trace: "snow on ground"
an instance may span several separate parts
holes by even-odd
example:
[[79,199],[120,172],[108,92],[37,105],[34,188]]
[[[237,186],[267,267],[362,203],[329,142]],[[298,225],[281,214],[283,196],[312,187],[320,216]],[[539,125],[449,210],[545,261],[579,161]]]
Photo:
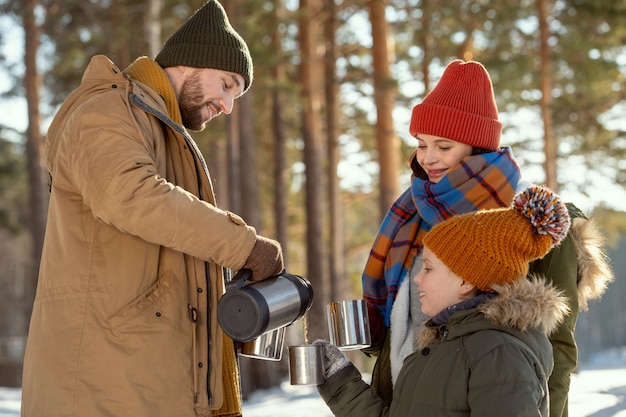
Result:
[[591,359],[581,367],[580,371],[572,376],[569,400],[569,417],[626,417],[626,345],[620,349],[616,349],[594,355]]
[[[585,364],[581,366],[580,371],[572,376],[569,412],[569,417],[626,417],[626,346],[621,349],[616,349],[598,354]],[[244,417],[331,417],[331,413],[319,396],[315,387],[309,386],[291,386],[287,380],[279,387],[254,393],[244,404]],[[0,417],[19,417],[21,391],[17,388],[0,388]]]

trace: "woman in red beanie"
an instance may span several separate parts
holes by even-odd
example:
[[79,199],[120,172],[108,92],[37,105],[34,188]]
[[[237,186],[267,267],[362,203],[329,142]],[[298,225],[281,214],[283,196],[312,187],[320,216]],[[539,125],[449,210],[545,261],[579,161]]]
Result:
[[[410,134],[417,139],[418,145],[410,160],[412,171],[411,185],[393,204],[381,225],[362,276],[363,298],[367,301],[372,332],[372,346],[364,352],[378,357],[372,375],[372,388],[388,406],[391,402],[393,388],[404,359],[415,349],[414,338],[424,320],[415,286],[406,277],[422,266],[422,239],[429,230],[440,222],[453,216],[474,211],[509,206],[517,190],[523,188],[520,171],[509,147],[500,147],[501,127],[490,77],[483,65],[474,61],[455,60],[447,66],[438,84],[413,110],[410,126]],[[562,324],[551,336],[554,353],[555,367],[550,379],[551,416],[567,416],[567,398],[571,372],[577,367],[577,349],[574,337],[574,330],[580,306],[584,308],[588,299],[600,296],[612,274],[601,249],[602,237],[593,222],[588,221],[576,207],[568,205],[574,222],[570,233],[562,245],[531,265],[531,271],[544,274],[568,297],[570,312]]]

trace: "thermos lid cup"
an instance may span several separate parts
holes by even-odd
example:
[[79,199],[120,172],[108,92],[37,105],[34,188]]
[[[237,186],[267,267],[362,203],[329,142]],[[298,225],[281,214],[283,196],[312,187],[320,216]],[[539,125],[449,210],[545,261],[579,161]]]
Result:
[[241,355],[255,359],[258,359],[272,361],[280,361],[282,358],[286,327],[280,327],[278,328],[264,333],[253,340],[242,344]]
[[305,344],[305,345],[288,346],[289,362],[289,367],[290,381],[291,385],[319,385],[325,382],[324,346],[317,344]]
[[361,299],[357,300],[347,300],[332,302],[327,305],[327,321],[330,338],[330,342],[335,345],[341,350],[349,350],[362,349],[370,346],[371,342],[369,319],[366,305],[364,300]]

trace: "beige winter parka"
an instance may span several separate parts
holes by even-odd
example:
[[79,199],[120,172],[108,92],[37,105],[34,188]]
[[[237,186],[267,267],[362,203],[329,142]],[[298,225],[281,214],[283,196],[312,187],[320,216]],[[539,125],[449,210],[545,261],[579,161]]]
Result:
[[207,416],[222,404],[222,344],[224,336],[216,320],[217,301],[224,291],[222,267],[241,269],[255,244],[255,230],[237,216],[216,208],[211,181],[203,159],[189,133],[168,118],[163,98],[144,85],[131,81],[105,56],[95,56],[86,70],[79,88],[68,97],[52,123],[46,140],[47,162],[51,180],[50,206],[39,280],[25,356],[22,405],[22,417],[110,416],[155,417]]

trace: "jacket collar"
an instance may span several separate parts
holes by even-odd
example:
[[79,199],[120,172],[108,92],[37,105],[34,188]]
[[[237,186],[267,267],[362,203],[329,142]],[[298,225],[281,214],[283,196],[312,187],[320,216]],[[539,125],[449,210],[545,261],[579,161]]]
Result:
[[138,58],[127,68],[123,71],[132,79],[147,85],[161,96],[165,102],[169,117],[174,120],[177,124],[182,125],[182,118],[177,98],[165,70],[157,63],[153,60],[145,56]]

